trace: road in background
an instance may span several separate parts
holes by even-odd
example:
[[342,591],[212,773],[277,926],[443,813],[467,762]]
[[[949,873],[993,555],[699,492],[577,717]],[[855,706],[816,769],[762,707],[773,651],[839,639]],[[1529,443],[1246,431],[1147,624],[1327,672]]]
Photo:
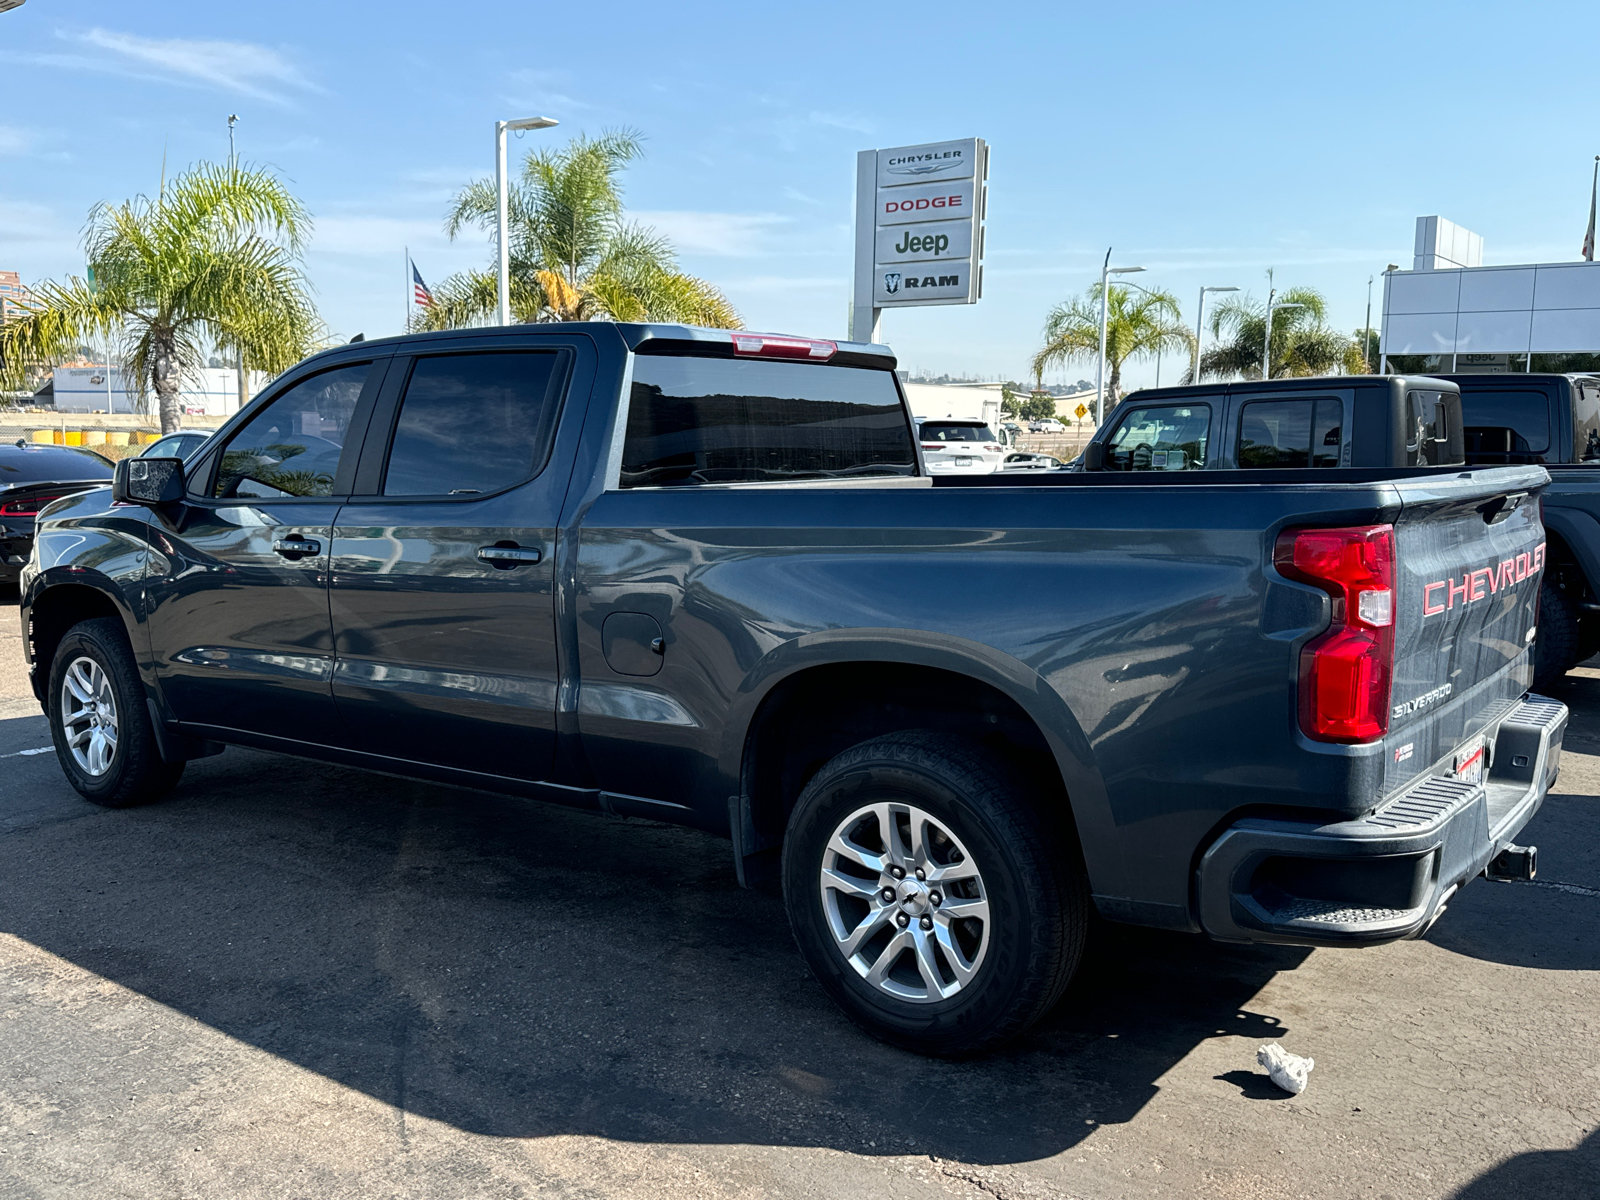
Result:
[[[401,1197],[1094,1197],[1594,1199],[1600,1164],[1600,669],[1576,671],[1560,692],[1573,711],[1560,783],[1522,840],[1541,846],[1536,884],[1471,884],[1425,940],[1360,951],[1218,946],[1196,938],[1111,927],[1061,1006],[1020,1045],[974,1062],[929,1061],[873,1042],[845,1022],[806,974],[777,900],[735,887],[728,843],[687,831],[241,750],[192,764],[176,794],[152,807],[111,813],[81,802],[60,773],[40,711],[25,688],[14,603],[0,605],[0,1198],[229,1196],[230,1200]],[[1255,1048],[1272,1039],[1317,1061],[1305,1095],[1285,1097],[1255,1067]]]

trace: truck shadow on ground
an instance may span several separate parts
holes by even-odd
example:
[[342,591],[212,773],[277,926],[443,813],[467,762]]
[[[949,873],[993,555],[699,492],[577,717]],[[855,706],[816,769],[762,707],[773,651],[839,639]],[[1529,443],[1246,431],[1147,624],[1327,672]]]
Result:
[[[1564,891],[1551,885],[1561,883],[1600,891],[1600,796],[1573,793],[1573,773],[1565,768],[1556,786],[1564,791],[1551,794],[1516,841],[1540,847],[1538,878],[1532,883],[1491,884],[1480,879],[1461,892],[1427,936],[1427,941],[1456,953],[1513,966],[1557,970],[1600,970],[1600,896]],[[1570,716],[1563,750],[1600,755],[1600,678],[1572,673],[1547,690],[1569,706]]]
[[1205,1038],[1281,1039],[1290,1031],[1248,1003],[1277,971],[1296,968],[1305,950],[1215,946],[1197,938],[1110,927],[1067,998],[1025,1042],[978,1061],[942,1062],[899,1052],[862,1035],[829,1004],[801,964],[778,901],[734,886],[727,843],[697,833],[235,750],[192,766],[178,792],[160,805],[117,813],[91,809],[67,790],[52,759],[31,760],[0,843],[0,906],[6,929],[40,947],[246,1042],[409,1112],[480,1134],[521,1137],[578,1133],[632,1140],[827,1146],[859,1153],[925,1153],[982,1164],[1038,1160],[1072,1146],[1099,1125],[1129,1121],[1156,1092],[1158,1079]]

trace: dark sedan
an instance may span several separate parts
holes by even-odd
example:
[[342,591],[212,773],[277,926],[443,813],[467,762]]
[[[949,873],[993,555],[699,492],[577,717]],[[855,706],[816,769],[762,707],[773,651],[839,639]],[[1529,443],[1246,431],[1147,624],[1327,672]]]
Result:
[[113,472],[112,462],[88,449],[19,442],[0,446],[0,587],[15,586],[32,551],[35,519],[41,509],[57,498],[110,483]]

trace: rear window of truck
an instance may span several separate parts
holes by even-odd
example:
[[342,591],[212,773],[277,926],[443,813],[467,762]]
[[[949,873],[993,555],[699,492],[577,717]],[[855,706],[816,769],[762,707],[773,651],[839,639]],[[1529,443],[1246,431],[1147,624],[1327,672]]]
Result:
[[916,475],[917,461],[911,428],[891,371],[765,361],[640,355],[635,359],[619,485],[625,487],[781,482]]
[[1106,443],[1102,469],[1119,471],[1182,470],[1198,469],[1205,464],[1211,411],[1209,405],[1185,405],[1130,409]]
[[1236,464],[1241,469],[1276,468],[1336,467],[1340,465],[1343,425],[1343,403],[1336,397],[1248,402],[1242,406]]
[[1464,388],[1461,396],[1466,452],[1476,462],[1520,462],[1548,452],[1551,440],[1550,400],[1544,391],[1532,388],[1484,389]]

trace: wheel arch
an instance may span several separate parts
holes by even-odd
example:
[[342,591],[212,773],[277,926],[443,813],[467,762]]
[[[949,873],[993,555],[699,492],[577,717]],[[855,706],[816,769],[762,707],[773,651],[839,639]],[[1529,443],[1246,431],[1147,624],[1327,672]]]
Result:
[[133,636],[134,616],[121,593],[110,580],[88,571],[78,570],[61,577],[52,573],[39,576],[23,598],[21,614],[25,655],[30,666],[30,685],[37,700],[44,704],[50,666],[60,641],[71,628],[82,621],[102,617],[115,617],[121,621],[135,650],[135,661],[141,660]]
[[1052,794],[1075,831],[1093,880],[1095,863],[1114,851],[1115,829],[1089,742],[1062,697],[1030,666],[987,645],[943,634],[851,630],[809,635],[784,644],[751,673],[731,708],[723,766],[726,777],[738,780],[738,794],[730,798],[730,826],[742,883],[762,882],[775,860],[789,813],[806,783],[821,765],[848,746],[882,734],[916,728],[935,728],[974,736],[1000,750],[1014,752],[1027,775]]

